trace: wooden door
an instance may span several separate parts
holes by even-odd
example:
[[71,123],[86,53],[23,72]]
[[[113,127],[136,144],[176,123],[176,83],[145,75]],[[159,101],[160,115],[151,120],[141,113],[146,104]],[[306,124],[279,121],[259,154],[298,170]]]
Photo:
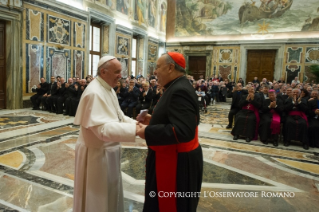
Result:
[[253,82],[251,81],[255,78],[253,77],[258,77],[258,80],[261,82],[263,78],[265,78],[269,81],[273,81],[274,77],[275,60],[276,56],[276,50],[250,50],[248,51],[247,60],[247,68],[246,83],[249,82]]
[[205,78],[206,74],[206,56],[189,56],[189,74],[193,76],[195,80],[198,80],[201,75]]
[[0,109],[5,109],[6,107],[6,77],[5,58],[5,22],[0,21]]

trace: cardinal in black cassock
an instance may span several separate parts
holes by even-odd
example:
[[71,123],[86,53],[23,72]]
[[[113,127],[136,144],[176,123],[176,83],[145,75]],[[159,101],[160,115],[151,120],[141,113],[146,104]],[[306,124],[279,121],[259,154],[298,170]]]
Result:
[[286,101],[284,106],[287,113],[286,124],[285,122],[284,140],[284,144],[285,146],[289,146],[291,140],[301,141],[303,144],[303,148],[307,150],[308,148],[309,150],[308,135],[308,120],[306,114],[305,114],[308,110],[308,108],[306,100],[302,98],[300,98],[300,91],[299,89],[295,89],[294,88],[292,97],[289,97]]
[[[309,120],[308,118],[309,124],[308,134],[309,136],[309,146],[312,147],[319,147],[319,100],[317,99],[313,99],[308,102],[309,112]],[[312,91],[315,92],[317,91]]]
[[[198,99],[192,86],[184,75],[185,60],[182,54],[174,52],[169,52],[158,59],[157,64],[157,68],[153,74],[157,75],[159,85],[164,85],[165,90],[153,111],[152,116],[148,115],[143,122],[145,124],[149,121],[148,127],[140,123],[141,130],[136,134],[145,139],[148,146],[148,153],[146,161],[146,176],[144,212],[195,212],[199,201],[199,193],[201,189],[203,166],[203,160],[202,149],[198,142],[198,134],[199,114]],[[174,192],[171,196],[168,192]]]
[[259,120],[260,120],[258,111],[261,106],[261,100],[259,96],[260,95],[255,95],[255,91],[253,87],[249,87],[251,88],[248,88],[248,94],[242,96],[242,97],[239,103],[239,108],[243,108],[237,113],[235,121],[235,125],[231,133],[234,135],[234,140],[237,140],[239,136],[241,136],[246,137],[246,141],[249,142],[253,139],[256,140],[258,139],[258,132]]
[[269,90],[268,93],[268,97],[263,100],[263,105],[261,109],[262,110],[262,114],[259,126],[259,133],[260,139],[264,144],[268,144],[267,140],[273,137],[274,141],[273,145],[278,147],[278,136],[280,133],[281,114],[284,108],[284,106],[282,100],[278,98],[276,98],[276,94],[275,90]]

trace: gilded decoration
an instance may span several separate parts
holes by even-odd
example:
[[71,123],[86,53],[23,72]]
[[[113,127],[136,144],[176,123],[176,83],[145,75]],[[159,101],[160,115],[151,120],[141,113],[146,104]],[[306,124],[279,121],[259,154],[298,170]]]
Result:
[[49,15],[48,16],[48,41],[51,43],[57,43],[61,44],[70,45],[70,22],[71,21],[60,18]]
[[80,23],[74,22],[74,46],[77,47],[81,48],[85,48],[85,25]]
[[232,62],[233,54],[233,50],[231,49],[220,49],[219,60],[219,62],[224,63],[230,63]]
[[319,63],[319,48],[317,47],[313,47],[311,48],[307,48],[306,53],[306,57],[305,55],[306,61],[306,62],[315,63]]
[[44,40],[43,35],[43,13],[31,9],[27,9],[26,12],[27,17],[26,18],[26,39],[36,41],[42,41]]

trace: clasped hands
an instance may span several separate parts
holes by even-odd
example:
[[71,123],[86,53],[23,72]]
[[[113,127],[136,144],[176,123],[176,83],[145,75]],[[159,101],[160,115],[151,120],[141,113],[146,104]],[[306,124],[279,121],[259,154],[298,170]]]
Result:
[[[136,136],[137,134],[140,138],[145,139],[145,129],[149,124],[151,117],[150,113],[149,115],[148,113],[144,118],[144,120],[142,121],[137,122],[136,125]],[[139,113],[138,116],[136,117],[137,121],[140,115]]]
[[252,100],[254,100],[254,94],[250,93],[249,93],[246,99],[247,101]]
[[276,106],[276,101],[272,101],[274,102],[271,102],[269,107],[271,108],[275,108]]

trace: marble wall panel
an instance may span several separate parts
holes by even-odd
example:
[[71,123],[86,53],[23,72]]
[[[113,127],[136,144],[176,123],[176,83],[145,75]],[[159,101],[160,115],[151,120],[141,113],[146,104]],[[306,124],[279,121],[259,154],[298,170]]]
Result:
[[36,88],[36,87],[40,82],[40,78],[43,77],[43,46],[41,45],[26,44],[26,80],[25,78],[27,87],[26,90],[29,94],[30,93],[32,92],[32,88]]
[[85,25],[80,23],[74,22],[74,47],[85,48]]
[[75,75],[72,76],[80,77],[81,80],[84,76],[84,55],[85,55],[84,51],[82,51],[74,50],[74,56],[73,54],[74,60],[74,71]]
[[292,79],[293,81],[295,77],[299,77],[299,73],[301,72],[301,66],[293,65],[287,65],[286,68],[286,81],[287,83],[291,83],[292,81]]
[[287,63],[299,63],[301,62],[301,58],[303,50],[303,48],[302,47],[298,48],[300,47],[289,47],[287,50]]
[[103,54],[108,54],[109,52],[109,26],[104,25],[103,28],[103,46],[102,50]]
[[146,67],[148,67],[147,74],[152,75],[153,75],[156,67],[156,63],[154,62],[148,62],[148,66]]
[[230,65],[219,65],[219,72],[222,76],[223,79],[231,79],[231,74],[232,66]]
[[70,77],[71,77],[71,69],[70,50],[68,49],[59,50],[54,47],[47,47],[47,67],[46,71],[47,77],[48,78],[51,76],[60,76],[65,78],[66,79]]
[[71,25],[70,27],[71,21],[50,15],[48,15],[47,18],[48,38],[48,42],[50,43],[54,43],[61,44],[70,45],[70,31]]
[[158,53],[158,44],[152,43],[154,42],[149,42],[148,45],[148,60],[154,62],[156,61]]
[[305,62],[314,63],[319,63],[319,48],[317,47],[307,47],[306,49]]
[[44,41],[44,14],[41,12],[34,10],[30,9],[26,9],[26,38],[27,40],[40,41]]
[[122,70],[121,72],[122,78],[126,78],[130,75],[129,70],[129,58],[125,58],[124,57],[120,58],[117,58],[120,62],[122,66]]
[[4,6],[8,6],[8,1],[10,0],[0,0],[0,5]]

